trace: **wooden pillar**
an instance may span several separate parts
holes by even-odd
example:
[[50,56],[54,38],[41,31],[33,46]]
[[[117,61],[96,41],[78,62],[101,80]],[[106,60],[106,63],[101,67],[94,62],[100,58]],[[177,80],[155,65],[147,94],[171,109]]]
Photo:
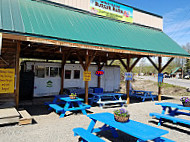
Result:
[[[78,59],[79,59],[80,63],[82,66],[84,70],[84,71],[88,71],[88,69],[95,56],[97,52],[95,51],[94,50],[90,58],[89,57],[89,52],[87,49],[85,59],[85,63],[83,63],[83,59],[81,57],[79,53],[76,54]],[[85,81],[85,104],[88,104],[88,81]]]
[[[102,69],[104,65],[104,63],[101,64],[100,61],[97,63],[98,69],[98,70],[102,70]],[[97,87],[100,88],[101,86],[101,76],[98,76],[98,80]]]
[[[98,88],[100,88],[101,84],[101,78],[98,74]],[[98,66],[98,70],[101,70],[101,67],[99,62]]]
[[[162,71],[162,57],[158,57],[158,65],[159,63],[158,68],[158,73],[161,73]],[[158,86],[158,101],[161,101],[161,88],[162,87]]]
[[[150,57],[147,57],[148,59],[156,69],[157,69],[158,73],[162,73],[167,66],[172,62],[174,58],[170,58],[170,59],[162,68],[162,57],[158,57],[158,68],[157,66],[151,59]],[[161,101],[161,87],[158,86],[158,101]]]
[[61,77],[61,87],[60,94],[63,94],[64,82],[64,73],[65,59],[65,54],[63,52],[62,59],[62,64]]
[[[127,66],[120,57],[118,57],[122,65],[123,65],[127,72],[131,72],[132,70],[139,61],[141,58],[142,57],[139,57],[135,60],[131,66],[130,65],[130,58],[131,60],[130,54],[127,58]],[[130,95],[129,97],[130,89],[130,81],[128,81],[130,80],[126,81],[126,90],[127,100],[127,104],[131,103],[130,102]]]
[[[130,82],[131,81],[127,80],[126,90],[127,98],[127,104],[130,104],[130,95],[129,97],[130,89]],[[127,58],[127,72],[130,72],[130,59],[131,59],[129,55]]]
[[[88,81],[85,81],[85,104],[88,104]],[[89,58],[88,49],[86,53],[86,57],[85,60],[87,64],[89,62]],[[85,71],[88,71],[88,67],[90,66],[86,66],[85,69]]]
[[17,43],[16,59],[16,84],[15,99],[16,107],[18,110],[19,104],[19,88],[20,78],[20,74],[19,70],[20,64],[19,60],[20,56],[20,50],[21,46],[20,48],[21,44],[19,40]]

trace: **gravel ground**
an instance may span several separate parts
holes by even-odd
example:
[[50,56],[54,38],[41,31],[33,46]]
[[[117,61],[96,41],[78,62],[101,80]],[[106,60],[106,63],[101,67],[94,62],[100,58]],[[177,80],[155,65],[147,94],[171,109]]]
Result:
[[[75,114],[68,112],[66,117],[60,119],[58,114],[54,112],[47,110],[47,106],[42,105],[43,100],[41,103],[33,100],[33,104],[28,104],[23,106],[33,117],[35,121],[33,124],[20,126],[16,125],[12,125],[0,127],[0,142],[77,142],[79,137],[74,137],[72,129],[78,127],[82,127],[86,129],[90,123],[90,119],[86,116],[79,112]],[[157,124],[158,120],[152,119],[149,115],[150,112],[156,112],[160,113],[162,109],[161,110],[161,106],[156,106],[155,103],[156,102],[146,101],[142,103],[135,100],[132,100],[130,105],[127,106],[127,108],[130,113],[130,119],[132,119],[158,128]],[[178,142],[186,142],[190,141],[190,130],[188,126],[174,124],[170,122],[165,122],[162,126],[158,127],[169,131],[169,134],[166,134],[164,137],[174,140]],[[98,136],[107,141],[120,142],[133,142],[137,139],[132,137],[119,131],[118,130],[119,136],[117,139],[113,139],[111,132],[107,131],[98,133]],[[101,109],[97,106],[91,108],[88,112],[88,114],[93,113],[108,112],[112,112],[117,108],[121,108],[117,105],[111,106]],[[168,96],[170,97],[164,97],[164,101],[180,103],[179,101],[179,97],[174,97]],[[99,121],[96,127],[103,126]],[[190,120],[190,118],[185,116],[179,117],[184,118]]]

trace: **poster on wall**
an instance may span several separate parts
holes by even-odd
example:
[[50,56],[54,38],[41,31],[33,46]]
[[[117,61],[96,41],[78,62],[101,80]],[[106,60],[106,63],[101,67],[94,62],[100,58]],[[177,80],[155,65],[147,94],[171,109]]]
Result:
[[98,15],[109,17],[113,19],[114,19],[127,22],[133,23],[133,8],[132,8],[119,4],[116,3],[108,0],[90,0],[90,12],[91,12]]
[[83,74],[83,81],[91,81],[91,72],[89,71],[84,71]]
[[14,83],[15,74],[15,70],[13,69],[0,69],[0,93],[14,93],[14,87],[15,81]]

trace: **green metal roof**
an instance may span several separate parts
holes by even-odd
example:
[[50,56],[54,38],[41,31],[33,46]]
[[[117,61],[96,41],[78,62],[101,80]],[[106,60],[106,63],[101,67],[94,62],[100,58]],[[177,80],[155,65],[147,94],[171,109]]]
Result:
[[59,7],[52,5],[40,2],[29,0],[0,0],[0,32],[7,32],[26,35],[29,36],[35,36],[43,38],[48,38],[56,40],[62,40],[71,42],[80,43],[111,48],[151,53],[171,55],[180,56],[185,56],[189,57],[190,55],[184,50],[181,47],[165,34],[163,32],[130,24],[115,21],[108,19],[102,18],[97,16],[93,16],[89,14],[76,11],[63,7]]

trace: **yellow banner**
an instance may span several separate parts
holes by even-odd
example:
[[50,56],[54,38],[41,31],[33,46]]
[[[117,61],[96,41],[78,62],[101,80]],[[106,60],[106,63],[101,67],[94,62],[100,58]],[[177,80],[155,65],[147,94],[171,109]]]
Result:
[[91,72],[89,71],[84,71],[83,74],[83,81],[91,81]]
[[15,80],[14,82],[15,74],[15,70],[13,69],[0,69],[0,93],[14,93],[14,88]]

